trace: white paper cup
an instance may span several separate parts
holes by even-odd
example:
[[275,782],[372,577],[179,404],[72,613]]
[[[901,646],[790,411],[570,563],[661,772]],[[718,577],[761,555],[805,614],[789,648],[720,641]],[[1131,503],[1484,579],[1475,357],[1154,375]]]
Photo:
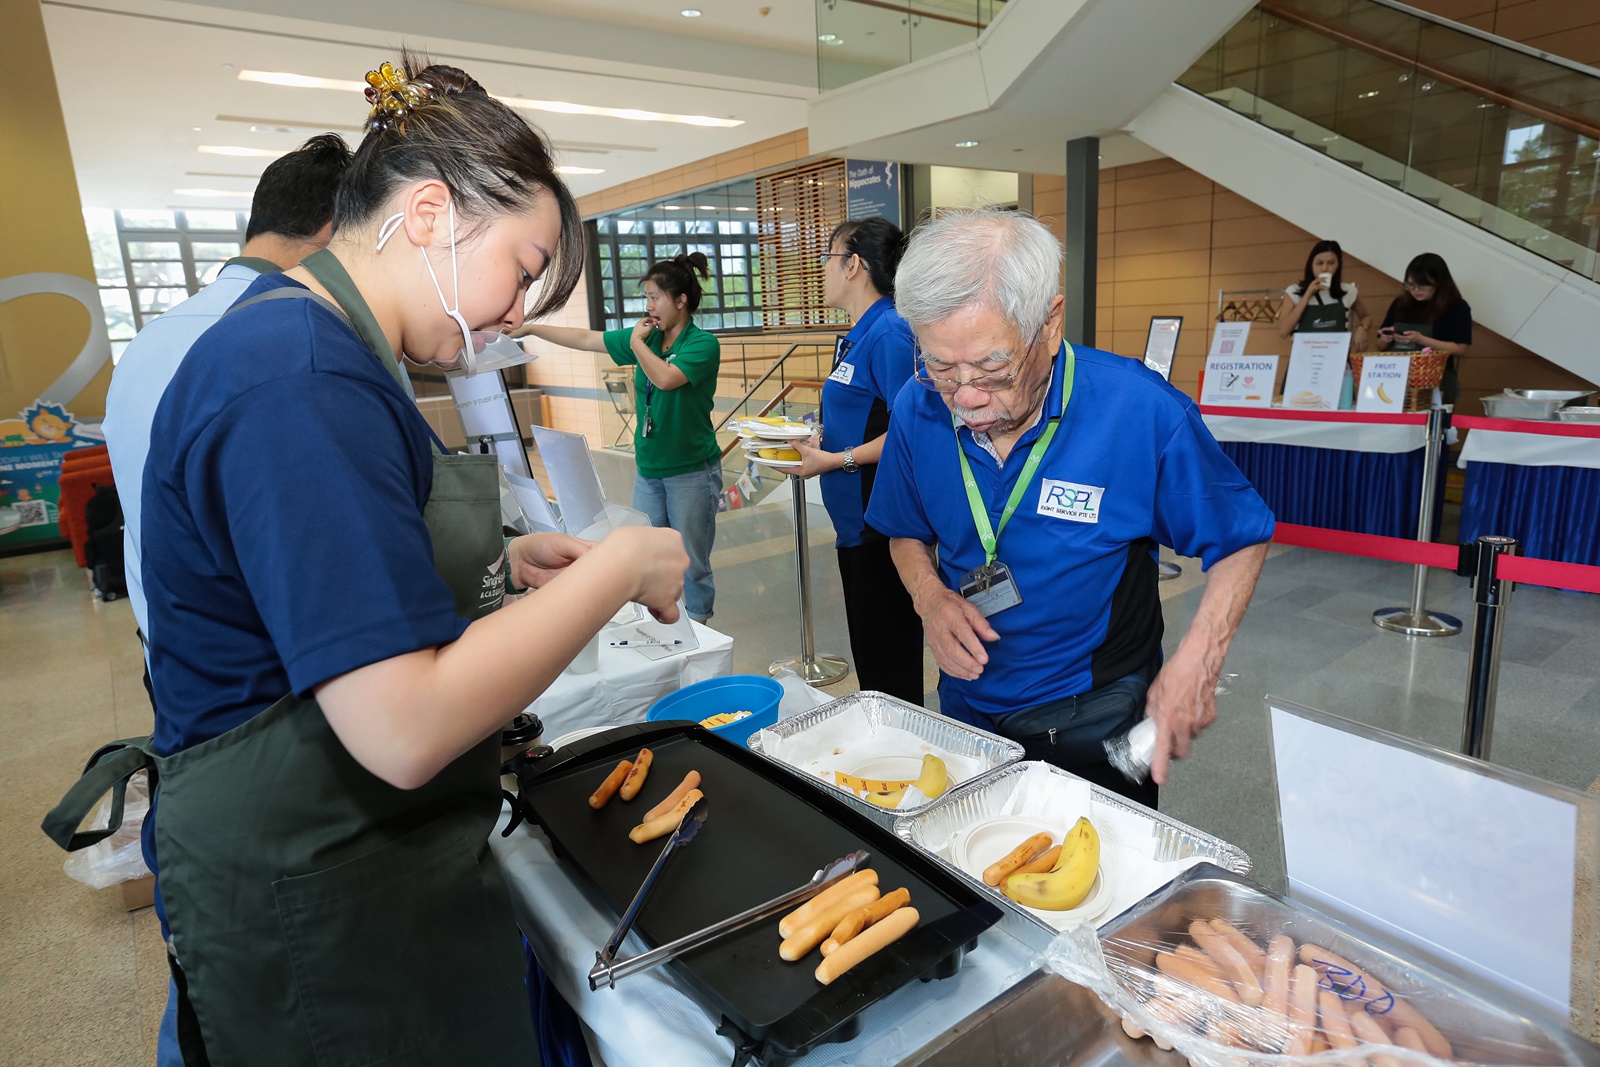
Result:
[[598,632],[584,647],[569,665],[568,669],[571,673],[578,674],[592,673],[598,669],[599,659],[600,636]]

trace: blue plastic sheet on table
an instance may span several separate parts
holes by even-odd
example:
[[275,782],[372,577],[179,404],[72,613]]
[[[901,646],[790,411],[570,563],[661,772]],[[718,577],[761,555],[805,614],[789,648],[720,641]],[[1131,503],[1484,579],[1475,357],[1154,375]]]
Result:
[[[1219,442],[1220,446],[1262,496],[1278,521],[1306,526],[1411,539],[1416,537],[1420,503],[1424,449],[1403,453],[1377,453],[1280,444],[1245,442]],[[1447,453],[1442,458],[1435,499],[1433,536],[1437,536],[1442,506]]]
[[1600,470],[1559,466],[1525,466],[1471,461],[1468,466],[1461,521],[1462,541],[1471,541],[1482,535],[1503,535],[1519,540],[1518,555],[1562,562],[1600,566]]

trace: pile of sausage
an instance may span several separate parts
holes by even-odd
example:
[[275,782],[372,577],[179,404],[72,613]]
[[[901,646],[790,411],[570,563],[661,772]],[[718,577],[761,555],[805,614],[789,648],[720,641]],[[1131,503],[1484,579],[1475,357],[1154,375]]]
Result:
[[[1149,986],[1147,1008],[1165,1022],[1204,1035],[1214,1042],[1242,1049],[1301,1056],[1362,1045],[1403,1047],[1447,1060],[1454,1058],[1450,1042],[1413,1006],[1366,971],[1333,952],[1309,942],[1296,945],[1288,935],[1279,933],[1264,947],[1223,919],[1194,920],[1188,928],[1191,941],[1155,952],[1155,972],[1144,974]],[[1403,1067],[1401,1059],[1372,1052],[1371,1067]],[[1125,1019],[1123,1027],[1135,1039],[1146,1035]],[[1353,1067],[1364,1067],[1367,1057],[1361,1057],[1347,1062]]]
[[[631,841],[642,844],[669,834],[677,829],[690,807],[704,795],[699,788],[701,777],[698,771],[691,770],[671,793],[643,816],[641,822],[628,833]],[[650,749],[642,748],[635,760],[622,760],[589,798],[590,808],[600,810],[615,796],[619,795],[624,802],[633,801],[643,787],[654,755]]]
[[779,933],[784,939],[780,947],[780,957],[787,962],[797,962],[819,947],[824,958],[815,970],[816,980],[827,986],[857,964],[914,930],[921,916],[910,904],[909,890],[902,888],[880,895],[877,872],[869,869],[851,874],[810,899],[780,920]]

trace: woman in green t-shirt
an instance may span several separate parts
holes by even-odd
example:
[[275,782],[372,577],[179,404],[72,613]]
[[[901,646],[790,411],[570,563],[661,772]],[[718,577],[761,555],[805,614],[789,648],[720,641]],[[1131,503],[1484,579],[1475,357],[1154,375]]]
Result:
[[635,393],[639,403],[634,435],[637,470],[632,506],[646,513],[654,526],[675,528],[682,536],[690,561],[685,577],[684,604],[691,618],[704,623],[713,613],[715,588],[710,564],[719,499],[722,491],[721,452],[711,422],[721,349],[715,336],[697,327],[691,319],[703,296],[699,278],[709,277],[708,260],[698,252],[653,264],[642,282],[647,315],[632,327],[607,332],[527,323],[512,336],[532,335],[565,347],[608,354],[617,365],[635,365]]

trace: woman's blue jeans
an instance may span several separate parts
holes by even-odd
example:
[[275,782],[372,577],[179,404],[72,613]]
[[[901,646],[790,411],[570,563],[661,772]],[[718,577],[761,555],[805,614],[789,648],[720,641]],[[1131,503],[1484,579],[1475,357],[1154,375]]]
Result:
[[709,462],[701,469],[665,478],[650,478],[636,474],[632,507],[647,514],[653,526],[673,528],[682,535],[690,563],[685,575],[684,600],[688,614],[697,621],[705,621],[713,614],[715,589],[710,560],[715,538],[719,499],[723,488],[720,458]]

